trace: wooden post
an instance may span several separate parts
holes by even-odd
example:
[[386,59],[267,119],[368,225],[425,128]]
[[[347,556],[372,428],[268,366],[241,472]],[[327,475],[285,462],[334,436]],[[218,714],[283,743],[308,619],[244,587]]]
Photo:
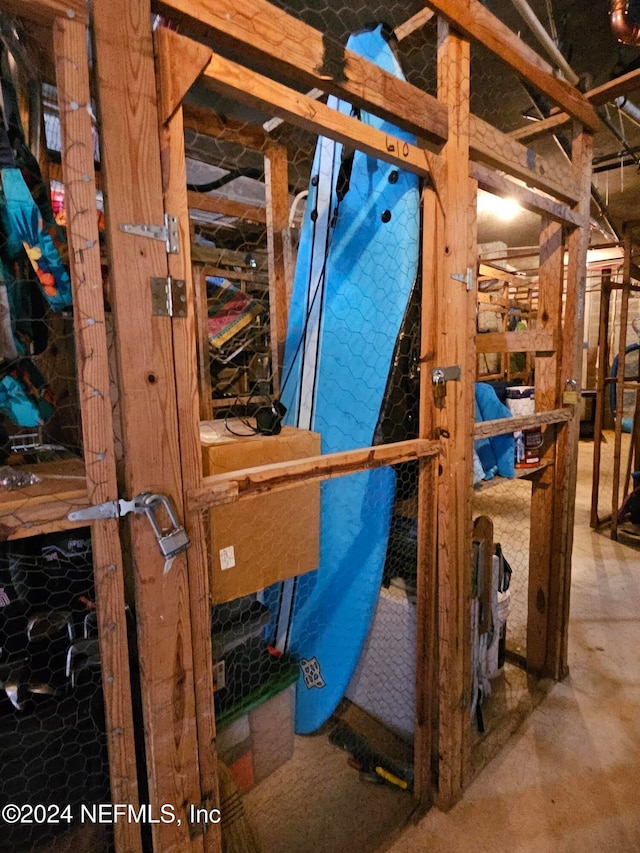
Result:
[[[556,501],[554,512],[556,519],[552,549],[552,567],[548,606],[547,652],[543,674],[556,679],[563,678],[567,672],[567,646],[575,501],[579,431],[579,406],[576,406],[572,418],[559,433],[556,450]],[[578,207],[584,222],[567,237],[568,260],[566,276],[566,290],[561,377],[561,384],[572,377],[580,384],[583,347],[586,276],[586,257],[589,240],[589,215],[591,166],[593,143],[593,136],[578,125],[573,128],[572,161],[576,176],[581,186],[581,201]]]
[[[74,322],[87,489],[93,504],[118,499],[107,348],[94,173],[93,141],[90,112],[89,63],[86,46],[86,28],[83,22],[57,17],[53,28],[56,75],[62,142],[62,169],[65,192],[70,271],[73,290]],[[99,638],[112,802],[138,806],[138,797],[124,594],[123,562],[117,520],[113,519],[93,523],[92,538]],[[113,828],[117,851],[141,851],[140,825],[134,822],[117,821]]]
[[616,541],[618,537],[617,526],[617,518],[620,505],[621,450],[622,446],[622,420],[626,363],[627,332],[629,313],[629,300],[631,284],[632,244],[631,238],[632,232],[630,227],[625,227],[623,236],[624,248],[623,273],[619,327],[618,350],[618,366],[615,384],[616,390],[616,409],[614,415],[614,459],[611,501],[611,538]]
[[[544,449],[540,462],[549,466],[534,480],[532,486],[529,558],[528,608],[526,654],[527,668],[534,672],[541,672],[546,660],[548,605],[552,559],[551,546],[554,526],[557,522],[554,510],[554,488],[557,427],[548,425],[544,433]],[[540,246],[538,330],[557,330],[561,326],[564,273],[564,246],[562,226],[544,216],[541,223]],[[537,357],[535,363],[535,407],[538,412],[555,409],[560,403],[560,370],[562,362],[562,352],[557,350],[552,356]]]
[[266,149],[264,161],[265,167],[265,178],[269,281],[270,328],[273,393],[277,396],[280,390],[280,371],[282,365],[288,320],[288,295],[291,291],[292,283],[292,261],[288,227],[289,223],[288,164],[287,150],[284,146],[273,144]]
[[596,388],[594,435],[594,445],[590,526],[595,529],[600,523],[598,511],[600,476],[602,434],[604,426],[604,418],[607,390],[606,379],[609,367],[609,323],[611,292],[611,269],[602,270],[601,295],[599,317],[598,348],[598,368]]
[[[437,626],[437,517],[436,510],[439,460],[421,460],[419,467],[417,533],[418,537],[416,607],[416,719],[414,745],[414,761],[415,771],[414,794],[424,809],[433,801],[434,780],[437,776],[437,753],[438,689],[437,666],[438,639]],[[422,197],[422,266],[420,380],[420,409],[419,438],[424,439],[433,438],[435,427],[431,373],[435,365],[437,318],[437,268],[436,263],[437,231],[443,228],[442,214],[433,188],[425,188]]]
[[[97,94],[100,108],[103,176],[107,203],[106,231],[108,240],[124,450],[123,493],[128,499],[146,491],[166,494],[180,514],[183,501],[182,464],[178,411],[183,399],[177,400],[172,318],[151,314],[151,277],[167,278],[168,266],[165,243],[122,231],[122,225],[164,225],[164,213],[158,132],[158,115],[149,1],[145,0],[96,0],[93,5]],[[152,824],[153,848],[164,851],[204,850],[202,836],[191,837],[188,810],[202,801],[193,663],[191,613],[194,593],[190,590],[186,554],[179,554],[171,563],[165,562],[146,516],[129,514],[125,522],[130,531],[132,568],[135,584],[137,630],[150,802],[157,811],[162,803],[173,805],[178,821]]]
[[442,808],[449,808],[460,796],[470,771],[470,588],[472,549],[472,513],[471,508],[475,354],[473,346],[476,288],[467,291],[465,283],[451,277],[455,275],[466,279],[468,269],[476,269],[475,232],[475,206],[477,187],[469,178],[469,113],[470,45],[438,21],[438,93],[449,112],[449,137],[443,151],[446,166],[443,193],[444,229],[438,240],[438,326],[436,346],[437,366],[460,365],[461,381],[447,383],[444,405],[435,411],[435,423],[443,442],[438,493],[438,590],[439,670],[439,773],[437,803]]
[[[219,804],[215,746],[215,719],[213,697],[213,667],[211,641],[211,610],[206,536],[201,512],[186,514],[186,496],[191,489],[200,486],[203,477],[202,454],[199,426],[200,405],[197,355],[198,319],[195,308],[196,297],[191,262],[184,129],[181,100],[209,61],[209,49],[162,28],[156,34],[159,101],[164,101],[163,92],[170,88],[177,102],[159,125],[165,214],[177,217],[180,239],[180,252],[168,255],[169,274],[173,279],[183,281],[185,317],[172,321],[183,498],[181,511],[191,543],[187,556],[189,580],[189,595],[200,775],[201,804],[209,809]],[[208,853],[219,853],[221,847],[220,824],[198,827],[205,831],[204,850]],[[177,63],[181,68],[181,90],[176,89],[176,76],[172,69]]]

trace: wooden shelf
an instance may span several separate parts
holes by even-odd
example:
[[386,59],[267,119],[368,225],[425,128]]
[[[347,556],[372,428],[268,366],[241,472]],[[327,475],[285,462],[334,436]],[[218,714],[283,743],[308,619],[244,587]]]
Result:
[[546,463],[535,467],[523,468],[516,468],[514,478],[508,478],[496,476],[490,480],[483,480],[473,485],[476,493],[502,484],[514,482],[514,480],[531,479],[551,465],[553,463]]
[[0,489],[0,539],[19,539],[43,533],[86,526],[86,523],[70,522],[67,517],[70,512],[90,505],[86,485],[84,463],[76,458],[15,467],[38,475],[42,480],[34,485],[13,490]]

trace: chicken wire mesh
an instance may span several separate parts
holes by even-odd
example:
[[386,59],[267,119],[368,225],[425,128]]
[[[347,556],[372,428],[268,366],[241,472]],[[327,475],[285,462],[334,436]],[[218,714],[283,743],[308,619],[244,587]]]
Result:
[[[68,530],[67,513],[87,504],[74,330],[74,308],[69,277],[65,188],[60,179],[61,140],[56,88],[41,85],[23,45],[28,43],[21,26],[3,15],[0,29],[2,89],[0,212],[0,761],[3,768],[0,801],[17,811],[3,812],[0,849],[19,852],[69,849],[79,829],[81,809],[111,800],[91,530],[85,526]],[[111,849],[111,829],[93,826],[84,839],[98,850]],[[29,114],[29,133],[22,120]],[[27,93],[29,110],[23,110]]]

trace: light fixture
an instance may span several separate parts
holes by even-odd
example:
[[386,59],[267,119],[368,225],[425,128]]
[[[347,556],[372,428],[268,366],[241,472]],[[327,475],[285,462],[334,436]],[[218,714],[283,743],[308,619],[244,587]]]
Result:
[[522,209],[518,203],[513,198],[503,198],[479,189],[477,197],[477,212],[490,214],[504,221],[511,221]]

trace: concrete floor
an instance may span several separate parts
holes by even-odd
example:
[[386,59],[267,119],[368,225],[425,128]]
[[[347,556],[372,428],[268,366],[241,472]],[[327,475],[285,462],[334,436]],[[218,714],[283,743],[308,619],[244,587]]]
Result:
[[433,808],[419,824],[407,828],[395,842],[378,848],[386,853],[475,853],[505,851],[512,853],[637,853],[640,849],[640,593],[640,546],[611,542],[607,532],[597,533],[589,528],[592,443],[581,443],[575,531],[569,655],[570,677],[556,685],[499,754],[474,781],[460,802],[446,814]]

